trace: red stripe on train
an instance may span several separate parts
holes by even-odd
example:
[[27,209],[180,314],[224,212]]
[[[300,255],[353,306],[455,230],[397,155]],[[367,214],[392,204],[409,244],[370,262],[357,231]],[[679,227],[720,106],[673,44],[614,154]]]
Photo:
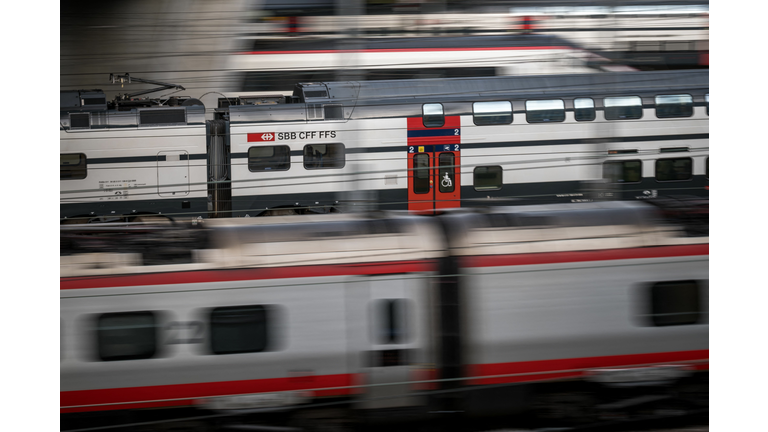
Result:
[[[187,406],[195,404],[196,400],[208,397],[298,390],[313,391],[315,396],[339,396],[355,394],[360,391],[357,385],[363,381],[363,375],[348,374],[282,378],[255,380],[186,384],[110,389],[88,390],[60,392],[61,413],[170,406]],[[485,385],[506,383],[547,381],[557,379],[583,378],[591,369],[623,367],[627,368],[666,364],[688,365],[692,370],[708,370],[709,350],[687,351],[623,355],[504,363],[467,365],[468,378],[467,385]],[[411,377],[417,381],[435,379],[435,370],[425,370]],[[434,383],[414,383],[414,391],[435,388]],[[330,390],[314,390],[323,388]]]
[[709,255],[709,244],[702,244],[621,249],[614,249],[590,251],[553,252],[531,254],[520,254],[477,256],[462,257],[460,263],[461,267],[486,267],[505,266],[550,264],[580,262],[656,258]]
[[72,391],[60,392],[61,413],[159,407],[195,405],[195,400],[210,397],[299,390],[312,391],[315,396],[342,396],[356,393],[358,388],[354,387],[359,380],[354,374],[340,374],[336,375],[327,375],[235,381],[199,383],[138,387]]
[[[467,371],[469,376],[474,377],[468,380],[469,385],[493,384],[537,381],[572,378],[583,378],[588,370],[602,368],[626,367],[626,368],[666,364],[682,364],[690,366],[693,370],[708,370],[709,349],[690,351],[638,354],[564,359],[469,365]],[[490,378],[479,378],[486,375]]]
[[[334,276],[421,272],[435,270],[434,261],[411,261],[409,262],[392,262],[338,265],[222,270],[198,271],[163,273],[150,273],[133,275],[62,278],[60,282],[60,290],[131,286],[203,283],[230,281]],[[557,252],[463,257],[460,265],[467,267],[483,267],[549,264],[579,262],[709,255],[709,244],[687,245],[589,251]]]
[[146,273],[133,275],[79,277],[64,278],[60,280],[60,290],[133,286],[160,285],[235,281],[336,276],[347,275],[362,275],[421,272],[434,270],[435,264],[431,261],[409,261],[407,262],[390,262],[336,265],[264,268],[246,269],[214,270],[161,273]]

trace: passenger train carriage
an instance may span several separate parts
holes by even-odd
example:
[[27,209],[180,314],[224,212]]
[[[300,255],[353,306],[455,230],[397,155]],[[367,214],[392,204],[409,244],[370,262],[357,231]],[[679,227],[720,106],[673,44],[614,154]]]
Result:
[[565,404],[587,417],[616,414],[607,402],[628,407],[648,394],[672,398],[680,409],[706,406],[708,358],[708,236],[693,236],[645,202],[607,202],[455,210],[434,218],[390,213],[295,216],[207,221],[192,228],[156,228],[144,225],[64,225],[61,231],[61,407],[63,431],[109,423],[143,423],[150,428],[179,417],[203,424],[214,419],[243,422],[265,426],[307,421],[363,425],[385,421],[458,421],[533,411],[546,417]]
[[[708,197],[708,71],[669,71],[542,76],[315,83],[298,83],[292,96],[259,96],[220,100],[211,120],[202,120],[203,107],[194,99],[176,100],[177,107],[150,101],[105,103],[104,92],[61,92],[81,104],[61,107],[61,217],[67,221],[152,214],[194,218],[330,212],[354,209],[402,209],[428,213],[454,207],[502,204],[574,202],[597,199],[647,199],[666,195]],[[101,102],[94,106],[89,96]]]

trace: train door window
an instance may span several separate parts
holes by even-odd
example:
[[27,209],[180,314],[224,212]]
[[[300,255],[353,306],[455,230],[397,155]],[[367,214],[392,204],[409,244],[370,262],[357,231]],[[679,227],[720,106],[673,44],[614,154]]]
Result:
[[421,153],[414,155],[414,170],[413,174],[414,182],[413,180],[414,193],[419,194],[424,194],[430,192],[430,156],[426,153]]
[[640,160],[627,160],[625,161],[615,161],[605,162],[603,165],[603,178],[607,179],[614,183],[636,183],[641,181],[642,163]]
[[562,122],[565,118],[565,110],[564,101],[557,99],[559,100],[531,100],[525,102],[526,110],[526,119],[528,123],[547,122]]
[[290,148],[287,146],[255,146],[248,149],[248,169],[253,172],[260,171],[282,171],[290,169]]
[[638,96],[624,96],[622,97],[606,97],[604,100],[604,113],[606,121],[607,120],[641,119],[642,115],[642,99]]
[[682,95],[661,95],[655,96],[656,116],[659,118],[690,117],[693,115],[693,97],[689,95],[684,94]]
[[90,113],[69,113],[70,123],[70,129],[89,129],[91,122]]
[[442,193],[453,192],[455,188],[454,184],[455,168],[455,157],[453,153],[440,153],[438,158],[439,190]]
[[98,356],[101,361],[108,361],[147,359],[155,356],[157,349],[157,341],[158,323],[154,312],[144,311],[140,312],[106,313],[98,316],[96,327]]
[[657,181],[681,181],[690,180],[692,177],[692,158],[669,158],[667,159],[657,159],[655,166],[655,177]]
[[75,154],[60,154],[60,180],[67,180],[84,179],[87,175],[87,160],[85,154],[79,153]]
[[220,307],[210,310],[210,348],[213,353],[221,355],[230,354],[258,352],[265,351],[268,345],[268,334],[267,330],[268,320],[267,307],[260,305],[251,305],[249,306]]
[[589,98],[575,98],[574,101],[574,112],[576,121],[591,121],[595,120],[596,116],[595,107],[593,99]]
[[473,184],[475,190],[480,191],[499,190],[502,186],[502,170],[501,166],[477,166],[473,172]]
[[426,127],[442,127],[445,122],[445,117],[443,107],[443,105],[438,103],[439,104],[423,104],[423,125]]
[[396,344],[405,343],[408,337],[407,306],[407,299],[384,299],[378,301],[376,306],[378,319],[378,343],[385,344]]
[[343,144],[337,143],[333,144],[312,144],[304,146],[304,169],[322,169],[343,168],[345,165],[345,148]]
[[494,101],[492,102],[477,102],[473,103],[473,121],[475,125],[485,125],[508,124],[512,123],[513,119],[511,102],[507,101]]
[[703,314],[701,302],[701,289],[698,282],[694,280],[685,280],[683,281],[668,281],[655,283],[649,287],[648,295],[650,299],[647,314],[653,326],[691,325],[699,323]]

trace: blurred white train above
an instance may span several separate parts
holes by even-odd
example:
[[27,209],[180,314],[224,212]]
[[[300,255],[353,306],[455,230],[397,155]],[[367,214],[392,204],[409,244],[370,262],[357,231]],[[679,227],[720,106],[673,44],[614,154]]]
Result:
[[372,208],[432,213],[455,207],[587,201],[597,199],[649,199],[666,195],[708,197],[709,73],[704,70],[471,78],[300,83],[291,96],[273,95],[220,99],[212,120],[207,120],[202,102],[189,98],[108,100],[104,91],[62,91],[60,126],[61,183],[61,221],[70,222],[110,219],[133,219],[152,214],[178,218],[195,218],[338,212]]
[[247,92],[291,92],[296,82],[310,82],[440,78],[585,73],[594,73],[612,69],[616,71],[634,69],[611,64],[608,60],[583,49],[561,37],[536,35],[471,35],[465,36],[366,38],[329,39],[325,38],[259,38],[252,41],[239,52],[228,56],[227,66],[230,76],[232,91]]
[[392,213],[211,220],[194,228],[142,226],[61,226],[61,397],[62,431],[120,422],[154,430],[163,420],[186,418],[186,427],[201,431],[217,418],[225,422],[235,415],[242,424],[275,425],[309,422],[320,430],[323,422],[350,427],[388,421],[456,422],[528,412],[570,421],[586,421],[653,400],[664,400],[681,409],[708,406],[708,236],[692,236],[688,228],[666,218],[646,202],[611,202],[490,208],[482,211],[463,210],[431,218]]
[[[574,72],[590,71],[585,66],[612,67],[607,58],[618,64],[645,68],[668,69],[706,67],[708,63],[709,39],[709,5],[682,4],[672,5],[611,5],[516,6],[505,12],[474,13],[402,14],[279,16],[273,14],[290,15],[290,10],[266,12],[249,24],[240,40],[240,53],[231,57],[233,68],[253,71],[245,85],[253,85],[253,76],[268,77],[276,57],[263,49],[273,44],[283,54],[294,54],[293,58],[279,63],[291,73],[329,66],[333,69],[356,68],[363,74],[372,73],[371,68],[403,68],[402,75],[413,74],[415,68],[431,68],[424,58],[435,59],[432,74],[445,73],[445,67],[459,73],[463,62],[469,67],[492,66],[496,75],[510,75],[530,73],[556,73],[566,65]],[[523,52],[515,52],[514,41],[536,40],[545,36],[560,41],[561,51],[541,50],[528,56]],[[503,37],[509,41],[505,52],[483,53],[477,51],[491,49]],[[355,51],[344,47],[351,39],[360,44]],[[402,49],[386,55],[379,46]],[[441,53],[432,48],[438,47],[455,50],[453,54]],[[534,59],[534,64],[520,65],[519,59]],[[412,56],[396,56],[398,52],[420,52]],[[474,46],[463,45],[462,39],[475,40]],[[317,55],[320,49],[325,55]]]

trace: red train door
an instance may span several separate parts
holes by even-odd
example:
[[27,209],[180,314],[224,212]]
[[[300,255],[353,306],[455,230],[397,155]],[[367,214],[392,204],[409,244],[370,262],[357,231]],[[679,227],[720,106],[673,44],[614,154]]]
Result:
[[440,127],[424,127],[421,117],[408,118],[408,209],[414,212],[432,214],[440,209],[460,207],[460,143],[461,133],[459,116],[446,116],[444,125]]

